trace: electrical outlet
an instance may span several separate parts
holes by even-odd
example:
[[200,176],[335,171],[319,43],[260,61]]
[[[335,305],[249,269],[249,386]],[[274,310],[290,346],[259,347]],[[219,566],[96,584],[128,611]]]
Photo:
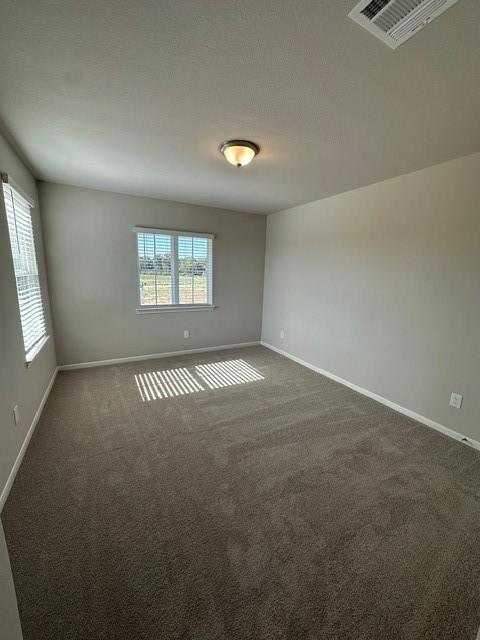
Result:
[[13,413],[15,425],[18,425],[20,421],[20,417],[19,406],[17,405],[15,405],[13,409]]
[[280,332],[280,338],[283,339],[285,338],[285,331],[283,328]]
[[186,339],[190,337],[190,331],[188,330],[184,330],[184,338]]
[[462,407],[463,397],[463,395],[458,393],[452,392],[451,395],[449,406],[459,409]]

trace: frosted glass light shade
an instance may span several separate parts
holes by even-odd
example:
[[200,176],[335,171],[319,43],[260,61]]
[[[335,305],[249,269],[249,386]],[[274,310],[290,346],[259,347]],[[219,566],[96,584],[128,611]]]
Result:
[[259,151],[259,147],[254,143],[248,141],[236,140],[232,140],[221,145],[220,150],[230,164],[239,167],[249,164]]

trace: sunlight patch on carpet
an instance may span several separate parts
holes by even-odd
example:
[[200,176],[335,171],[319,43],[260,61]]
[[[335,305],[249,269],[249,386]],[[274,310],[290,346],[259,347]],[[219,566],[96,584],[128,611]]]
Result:
[[153,400],[171,398],[204,391],[206,387],[211,390],[260,381],[265,378],[257,370],[242,359],[221,362],[214,362],[203,365],[198,365],[190,370],[186,368],[176,368],[135,374],[134,378],[138,391],[143,402],[149,402]]

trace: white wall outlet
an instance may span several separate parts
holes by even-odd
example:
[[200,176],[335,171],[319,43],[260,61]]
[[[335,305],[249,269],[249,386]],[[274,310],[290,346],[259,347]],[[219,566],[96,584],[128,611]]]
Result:
[[15,405],[13,409],[13,413],[15,425],[18,425],[20,421],[20,415],[19,406],[17,405]]
[[283,328],[280,332],[280,338],[283,339],[285,338],[285,331]]
[[450,406],[459,409],[462,407],[463,397],[463,395],[458,393],[452,392],[451,394],[450,403],[449,401]]
[[188,330],[184,330],[184,338],[186,339],[190,337],[190,331]]

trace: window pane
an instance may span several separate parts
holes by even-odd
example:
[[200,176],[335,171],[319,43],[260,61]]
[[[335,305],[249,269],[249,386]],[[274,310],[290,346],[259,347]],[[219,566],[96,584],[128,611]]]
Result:
[[140,305],[156,305],[155,269],[154,254],[154,236],[151,234],[137,234],[138,248],[139,271]]
[[171,237],[166,235],[153,234],[149,233],[138,233],[137,238],[139,269],[140,305],[159,305],[172,303],[171,249]]
[[8,183],[3,183],[3,190],[4,199],[16,281],[17,293],[22,331],[27,363],[31,360],[41,341],[46,335],[46,329],[35,247],[30,206],[27,201],[14,190]]
[[179,304],[193,304],[193,237],[179,237],[178,239],[178,258],[179,280]]
[[178,239],[179,271],[179,304],[206,304],[208,301],[208,238],[184,237],[180,236]]
[[155,257],[156,279],[156,305],[172,304],[172,275],[171,252],[172,240],[171,236],[155,234]]
[[193,302],[196,304],[207,304],[208,300],[208,238],[193,238]]

